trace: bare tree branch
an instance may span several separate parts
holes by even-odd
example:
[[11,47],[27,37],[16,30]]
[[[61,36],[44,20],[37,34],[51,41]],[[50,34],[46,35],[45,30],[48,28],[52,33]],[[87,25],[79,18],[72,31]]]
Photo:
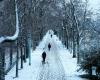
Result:
[[4,42],[6,40],[10,40],[11,41],[16,40],[19,34],[19,26],[18,13],[18,7],[16,1],[16,0],[15,1],[15,6],[16,18],[16,31],[14,35],[12,36],[4,36],[0,37],[0,43]]

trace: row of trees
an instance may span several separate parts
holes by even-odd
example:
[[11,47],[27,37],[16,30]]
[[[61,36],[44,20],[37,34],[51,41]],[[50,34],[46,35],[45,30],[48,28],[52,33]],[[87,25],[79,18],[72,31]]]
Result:
[[[23,68],[23,61],[28,61],[25,59],[29,57],[29,65],[31,65],[31,59],[30,52],[31,46],[33,50],[37,46],[39,41],[42,40],[43,35],[50,29],[54,30],[54,31],[59,37],[66,46],[70,51],[73,55],[73,58],[77,57],[77,63],[83,64],[82,63],[87,60],[85,60],[87,57],[87,55],[91,57],[92,54],[91,51],[95,51],[99,52],[100,46],[99,47],[100,40],[99,42],[100,37],[99,34],[100,36],[99,25],[100,17],[98,14],[98,18],[94,21],[92,12],[89,10],[88,9],[88,0],[82,1],[84,0],[15,0],[4,0],[0,1],[0,35],[1,39],[0,38],[0,42],[4,41],[5,37],[13,35],[16,30],[18,34],[19,33],[18,37],[15,41],[14,39],[14,44],[11,43],[9,46],[11,50],[10,55],[10,61],[12,61],[12,56],[14,52],[12,52],[13,50],[12,45],[16,46],[16,53],[17,51],[16,58],[16,77],[18,77],[18,62],[20,57],[21,59],[21,68]],[[19,31],[17,31],[16,26],[19,26]],[[15,12],[16,8],[16,3],[17,5],[17,13]],[[11,40],[12,37],[7,37]],[[9,40],[5,40],[8,42],[9,44]],[[3,44],[6,46],[7,46],[7,44]],[[16,37],[15,35],[13,38]],[[4,36],[4,37],[1,37],[2,36]],[[16,16],[17,14],[17,18]]]
[[[63,10],[65,11],[64,16],[63,24],[63,28],[62,28],[64,33],[62,34],[63,42],[69,50],[73,53],[73,57],[77,57],[77,63],[81,65],[81,69],[85,69],[88,70],[89,73],[92,74],[92,67],[94,66],[96,66],[96,68],[100,67],[100,59],[96,57],[99,57],[100,53],[99,54],[100,48],[100,32],[99,28],[100,28],[99,22],[99,17],[100,19],[99,15],[96,15],[98,18],[94,19],[93,16],[94,16],[92,10],[91,12],[88,8],[89,4],[88,6],[88,0],[85,0],[83,3],[83,0],[70,0],[68,3],[64,4],[64,8]],[[85,68],[88,64],[88,68],[87,69]],[[88,59],[89,57],[90,61],[89,63]],[[97,65],[94,65],[94,61],[95,63]],[[96,60],[96,61],[93,60],[97,59]],[[89,67],[90,65],[91,67]]]
[[[5,57],[9,54],[10,62],[8,60],[9,65],[9,69],[10,69],[14,66],[11,65],[15,65],[13,63],[13,55],[17,56],[16,57],[16,77],[18,77],[19,65],[19,59],[21,59],[21,65],[20,63],[21,69],[24,67],[22,63],[27,61],[26,58],[29,58],[29,65],[31,65],[31,47],[33,50],[37,46],[39,41],[41,40],[43,36],[47,31],[47,30],[51,29],[55,30],[60,28],[62,23],[61,24],[62,18],[62,7],[57,4],[62,4],[63,1],[53,0],[48,0],[50,1],[44,0],[39,0],[41,1],[33,0],[2,0],[0,3],[2,5],[0,11],[0,21],[1,19],[0,27],[0,42],[1,44],[0,45],[2,49],[0,51],[3,51],[0,57],[2,63],[3,63],[3,67],[1,63],[1,65],[0,67],[2,71],[1,71],[3,76],[0,76],[1,79],[0,80],[4,80],[5,70],[5,63],[8,63],[4,61],[7,61]],[[8,48],[9,46],[10,51],[5,53],[6,48]],[[9,70],[5,71],[8,72]],[[16,51],[13,50],[15,49]],[[15,36],[12,36],[13,35]],[[2,55],[3,54],[5,55]]]

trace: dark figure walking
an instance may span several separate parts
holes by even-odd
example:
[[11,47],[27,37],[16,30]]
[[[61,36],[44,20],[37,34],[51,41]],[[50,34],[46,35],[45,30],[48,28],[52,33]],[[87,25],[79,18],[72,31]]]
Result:
[[48,47],[48,48],[50,52],[51,45],[49,42]]
[[43,58],[42,64],[45,64],[46,54],[45,50],[42,54],[42,60]]
[[51,37],[52,39],[52,35],[51,33]]

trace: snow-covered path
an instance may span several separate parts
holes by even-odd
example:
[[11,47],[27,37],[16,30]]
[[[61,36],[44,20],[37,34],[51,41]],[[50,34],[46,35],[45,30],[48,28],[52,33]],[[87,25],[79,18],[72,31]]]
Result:
[[40,69],[39,76],[37,80],[65,80],[65,74],[63,66],[59,57],[59,55],[57,51],[57,46],[53,40],[52,39],[50,43],[51,45],[52,46],[50,51],[47,51],[47,57],[48,55],[47,63],[43,65]]
[[[12,78],[15,77],[15,71],[16,67],[13,68],[6,76],[5,80],[86,80],[88,79],[80,78],[78,75],[83,73],[81,71],[80,73],[76,71],[77,67],[77,62],[75,58],[73,60],[72,55],[73,54],[69,54],[71,53],[65,48],[64,47],[61,42],[57,37],[58,36],[53,35],[52,39],[50,35],[49,32],[44,36],[44,37],[42,41],[42,42],[39,43],[39,46],[37,46],[36,50],[32,52],[31,57],[32,55],[32,63],[30,67],[28,64],[29,63],[24,63],[24,68],[21,70],[19,70],[19,77],[17,78]],[[41,55],[43,51],[46,51],[47,55],[46,62],[46,64],[42,65],[42,60]],[[51,49],[49,52],[48,47],[48,43],[52,44],[51,45]]]

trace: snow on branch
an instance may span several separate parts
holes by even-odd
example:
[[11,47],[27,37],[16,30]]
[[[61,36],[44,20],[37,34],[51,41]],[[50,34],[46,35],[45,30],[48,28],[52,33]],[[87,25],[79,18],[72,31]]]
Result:
[[16,0],[15,1],[15,6],[16,18],[16,31],[14,35],[12,36],[4,36],[0,37],[0,43],[4,42],[6,40],[11,40],[9,41],[16,40],[19,34],[19,26],[18,13],[18,9],[17,5]]

